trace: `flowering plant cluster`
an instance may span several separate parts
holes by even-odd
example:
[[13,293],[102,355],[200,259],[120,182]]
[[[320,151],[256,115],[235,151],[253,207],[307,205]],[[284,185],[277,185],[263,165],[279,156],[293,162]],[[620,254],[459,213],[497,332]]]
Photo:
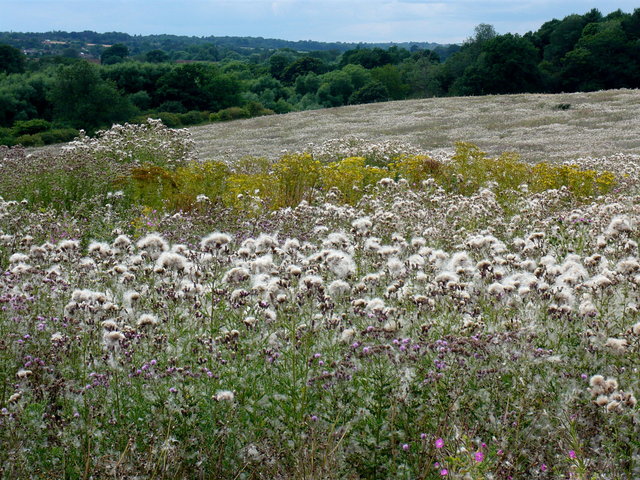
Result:
[[[435,164],[414,152],[384,166],[370,166],[363,156],[325,163],[308,154],[288,154],[277,163],[220,165],[226,176],[262,177],[277,198],[297,199],[297,204],[264,205],[265,192],[252,192],[246,208],[213,201],[214,194],[201,190],[193,208],[176,212],[149,207],[119,208],[131,191],[112,191],[105,203],[76,198],[74,211],[32,207],[30,201],[0,200],[0,444],[0,470],[9,478],[162,478],[541,478],[638,478],[640,457],[634,442],[639,420],[635,394],[640,390],[637,366],[640,330],[639,157],[624,155],[575,161],[580,171],[613,172],[618,185],[583,197],[570,187],[537,190],[530,175],[525,183],[502,188],[500,162],[518,166],[516,158],[490,159],[473,147],[460,146],[455,158]],[[152,165],[174,174],[189,171],[215,191],[228,192],[215,164],[203,163],[198,167]],[[346,177],[357,171],[381,172],[350,199]],[[455,186],[439,181],[439,170],[466,163]],[[463,192],[478,162],[494,169],[475,187]],[[409,174],[423,162],[430,175],[414,186]],[[161,187],[185,193],[173,176]],[[3,165],[19,152],[5,151]],[[332,178],[332,188],[317,187]]]

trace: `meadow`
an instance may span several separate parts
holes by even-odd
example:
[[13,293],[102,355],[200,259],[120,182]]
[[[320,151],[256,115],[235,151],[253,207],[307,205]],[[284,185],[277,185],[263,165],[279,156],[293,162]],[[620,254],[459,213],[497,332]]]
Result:
[[[186,131],[168,129],[158,122],[117,126],[92,138],[82,136],[64,147],[36,152],[15,148],[0,150],[0,437],[0,470],[3,478],[184,479],[630,479],[640,477],[638,406],[640,337],[639,262],[640,155],[632,141],[640,132],[630,115],[639,93],[618,91],[555,97],[528,96],[451,99],[451,115],[439,114],[434,122],[451,124],[432,145],[407,104],[409,120],[396,122],[401,103],[329,111],[270,118],[276,123],[261,127],[262,118]],[[598,129],[590,115],[581,139],[570,135],[589,104],[616,127]],[[499,120],[516,130],[529,121],[535,145],[518,134],[492,143],[505,129],[488,127]],[[521,103],[544,102],[538,117],[525,107],[518,118],[509,116]],[[474,127],[463,123],[475,109],[480,120],[484,108],[494,113]],[[291,142],[266,141],[275,128],[291,136]],[[538,149],[540,127],[549,131],[544,149]]]

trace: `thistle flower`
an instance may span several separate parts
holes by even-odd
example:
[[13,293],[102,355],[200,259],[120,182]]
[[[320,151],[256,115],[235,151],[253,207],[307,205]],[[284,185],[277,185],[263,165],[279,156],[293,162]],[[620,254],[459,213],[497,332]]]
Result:
[[343,330],[340,337],[340,341],[343,343],[351,343],[351,342],[354,337],[356,332],[353,328],[348,328]]
[[121,340],[125,338],[124,334],[119,331],[115,330],[113,331],[109,331],[104,334],[103,338],[106,346],[111,347],[117,346]]
[[32,375],[34,373],[30,370],[26,369],[19,369],[16,375],[19,379],[22,379],[27,378],[27,377]]
[[232,239],[230,235],[224,233],[218,232],[214,232],[207,236],[202,239],[200,243],[200,246],[203,251],[226,250]]
[[158,319],[155,315],[146,313],[141,315],[140,315],[136,323],[138,327],[151,326],[157,325],[159,321],[158,320]]
[[628,343],[626,339],[608,338],[604,346],[610,349],[615,353],[618,354],[624,354],[627,350]]
[[160,253],[165,252],[169,250],[169,246],[168,242],[159,235],[153,233],[147,235],[139,240],[136,245],[140,249],[148,252],[153,260],[157,259],[160,255]]
[[337,298],[345,295],[349,293],[351,289],[350,285],[346,282],[342,280],[336,280],[331,283],[327,286],[327,291],[331,297]]
[[164,269],[169,270],[174,270],[180,272],[187,270],[191,265],[189,261],[183,256],[177,253],[165,251],[158,256],[156,263],[156,268]]
[[230,403],[234,401],[235,397],[235,396],[233,392],[228,390],[221,390],[216,393],[212,398],[218,402],[226,402]]

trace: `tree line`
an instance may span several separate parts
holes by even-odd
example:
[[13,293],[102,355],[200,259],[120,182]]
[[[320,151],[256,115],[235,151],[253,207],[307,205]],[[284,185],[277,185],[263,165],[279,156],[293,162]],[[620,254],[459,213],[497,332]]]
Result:
[[583,15],[576,14],[546,22],[535,33],[498,35],[492,25],[480,24],[472,36],[451,55],[443,59],[437,50],[418,47],[358,47],[339,52],[329,50],[303,51],[287,48],[214,59],[220,52],[220,46],[205,43],[192,46],[202,56],[185,63],[175,63],[170,52],[157,47],[134,55],[127,43],[121,42],[100,49],[100,65],[63,55],[27,58],[21,50],[9,45],[0,45],[0,143],[32,145],[64,141],[80,128],[91,131],[122,121],[141,121],[149,116],[160,117],[169,127],[286,112],[401,99],[446,96],[577,91],[640,87],[640,8],[629,14],[619,10],[605,16],[594,9]]

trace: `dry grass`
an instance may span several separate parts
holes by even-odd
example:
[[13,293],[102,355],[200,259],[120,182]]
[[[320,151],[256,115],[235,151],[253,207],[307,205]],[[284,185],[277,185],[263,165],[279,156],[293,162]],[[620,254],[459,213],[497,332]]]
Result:
[[[475,97],[437,98],[352,106],[235,121],[190,128],[202,159],[238,158],[247,155],[277,157],[284,151],[302,151],[308,149],[310,143],[319,144],[327,140],[351,135],[376,141],[395,140],[429,150],[451,147],[456,141],[472,142],[493,155],[505,151],[516,151],[529,161],[562,160],[587,156],[599,157],[616,153],[640,153],[640,118],[634,114],[640,110],[640,90],[612,90],[590,93],[552,94],[529,94]],[[556,108],[562,104],[571,104],[568,110]]]

